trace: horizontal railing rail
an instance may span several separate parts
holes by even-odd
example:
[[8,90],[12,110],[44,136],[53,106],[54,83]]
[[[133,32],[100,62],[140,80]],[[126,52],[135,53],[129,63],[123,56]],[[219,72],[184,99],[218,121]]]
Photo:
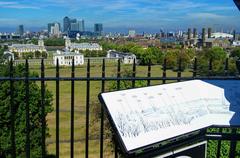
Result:
[[[30,71],[28,60],[25,60],[25,73],[24,77],[16,77],[14,74],[13,60],[9,62],[9,76],[5,77],[0,77],[0,82],[6,81],[10,81],[10,100],[11,122],[11,153],[13,158],[16,158],[16,142],[15,137],[16,133],[15,128],[15,117],[16,112],[14,108],[14,92],[14,82],[24,81],[25,86],[26,122],[26,158],[30,158],[31,147],[30,144],[30,123],[29,112],[30,114],[29,105],[29,87],[30,81],[39,81],[41,90],[41,140],[42,144],[41,148],[42,154],[41,152],[42,157],[46,158],[46,125],[45,106],[46,89],[45,85],[47,81],[54,81],[56,90],[55,92],[56,114],[56,152],[55,156],[60,158],[60,125],[59,127],[60,119],[59,115],[60,111],[60,82],[67,81],[71,81],[71,86],[70,119],[70,157],[74,158],[74,145],[75,141],[74,136],[75,133],[74,128],[76,126],[74,122],[75,94],[75,82],[81,81],[86,83],[85,123],[85,139],[80,139],[85,142],[85,157],[89,158],[89,132],[90,116],[89,118],[90,110],[90,87],[92,82],[97,81],[101,81],[101,89],[99,93],[106,91],[106,81],[116,81],[116,90],[121,90],[121,81],[132,81],[131,87],[136,88],[136,81],[145,81],[147,82],[146,86],[151,86],[151,81],[161,81],[164,85],[168,81],[183,81],[195,79],[206,80],[239,80],[240,76],[237,74],[230,76],[228,75],[229,63],[227,58],[224,67],[224,75],[220,76],[212,76],[213,73],[212,60],[209,61],[207,75],[203,76],[198,76],[198,70],[197,59],[194,59],[191,76],[187,77],[182,76],[182,61],[178,60],[178,67],[176,73],[176,77],[167,77],[167,62],[165,58],[162,67],[162,73],[160,77],[152,77],[152,66],[150,60],[147,66],[146,77],[137,77],[137,66],[135,60],[132,65],[132,70],[130,76],[126,77],[122,76],[121,71],[121,63],[120,58],[117,63],[116,76],[114,77],[110,77],[106,76],[106,63],[105,59],[102,60],[101,77],[91,77],[91,63],[90,59],[87,60],[86,75],[82,77],[76,76],[76,72],[74,62],[72,59],[71,76],[69,77],[64,77],[60,76],[60,67],[58,61],[56,67],[55,76],[51,77],[47,76],[45,70],[44,59],[41,60],[41,69],[39,77],[29,77]],[[222,140],[228,140],[232,142],[231,145],[229,157],[235,157],[236,151],[236,141],[239,141],[240,136],[236,132],[237,128],[233,128],[231,133],[225,134],[220,129],[220,132],[210,133],[207,132],[205,138],[208,140],[218,140],[220,145]],[[104,158],[104,118],[104,110],[101,106],[100,115],[100,129],[99,138],[100,146],[99,149],[99,157]],[[118,147],[115,143],[115,157],[118,157]],[[218,148],[217,156],[219,156],[219,152],[221,145]]]

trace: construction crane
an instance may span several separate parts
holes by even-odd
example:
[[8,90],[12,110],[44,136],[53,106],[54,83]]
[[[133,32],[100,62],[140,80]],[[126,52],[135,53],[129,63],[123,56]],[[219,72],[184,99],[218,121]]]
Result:
[[240,10],[240,0],[234,0],[235,3],[239,10]]

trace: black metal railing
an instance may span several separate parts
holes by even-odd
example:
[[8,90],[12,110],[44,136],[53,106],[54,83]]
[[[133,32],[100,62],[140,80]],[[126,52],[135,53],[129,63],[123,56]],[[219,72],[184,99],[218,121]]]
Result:
[[[55,154],[57,158],[60,156],[60,127],[59,125],[60,121],[59,117],[60,109],[59,111],[60,103],[60,82],[69,81],[71,82],[71,97],[70,136],[70,157],[73,158],[74,156],[74,120],[75,82],[86,82],[86,100],[85,145],[85,157],[88,158],[89,156],[89,135],[90,91],[90,87],[92,82],[97,81],[101,81],[101,88],[100,92],[105,92],[106,86],[106,82],[111,81],[117,81],[117,90],[120,90],[120,81],[131,81],[133,89],[136,85],[136,81],[140,81],[142,80],[147,81],[147,86],[150,86],[152,81],[162,81],[163,84],[167,83],[167,81],[180,81],[196,79],[206,79],[210,80],[214,79],[223,80],[240,80],[239,76],[237,75],[228,76],[229,61],[226,58],[224,69],[224,76],[211,76],[213,73],[212,60],[209,61],[208,71],[207,76],[198,76],[198,70],[197,59],[193,60],[192,72],[192,76],[188,77],[183,77],[182,72],[182,63],[181,58],[178,62],[177,74],[176,77],[167,77],[167,61],[168,60],[164,59],[162,69],[162,76],[158,77],[152,77],[152,69],[151,60],[147,66],[147,77],[137,77],[136,64],[135,59],[132,66],[132,75],[128,77],[121,77],[121,63],[118,59],[117,68],[117,77],[106,77],[106,71],[105,58],[102,62],[101,77],[91,77],[90,74],[91,66],[88,58],[86,69],[87,67],[87,72],[85,77],[76,77],[75,72],[74,59],[72,62],[71,77],[60,77],[60,68],[59,63],[57,60],[56,71],[56,77],[46,77],[45,72],[44,59],[42,59],[41,64],[41,77],[29,77],[29,69],[28,60],[26,60],[25,67],[25,77],[14,77],[13,70],[13,61],[10,61],[9,65],[10,69],[9,77],[0,77],[0,81],[9,81],[10,83],[11,128],[11,150],[12,158],[16,158],[15,125],[15,111],[13,99],[15,91],[14,90],[14,82],[23,81],[25,82],[25,93],[26,115],[26,143],[25,148],[26,154],[26,158],[30,158],[30,153],[31,149],[30,142],[31,142],[30,137],[29,98],[29,87],[30,81],[39,81],[41,89],[41,132],[42,130],[41,140],[42,144],[41,148],[42,154],[41,152],[42,157],[46,157],[46,131],[45,100],[45,92],[46,90],[45,85],[47,81],[54,81],[56,85],[56,91],[55,95],[56,99],[56,152]],[[220,157],[221,141],[226,140],[231,141],[229,157],[234,158],[236,153],[236,143],[240,140],[240,136],[237,132],[237,128],[233,128],[231,133],[223,133],[222,129],[227,127],[216,127],[220,129],[219,132],[213,133],[207,133],[206,136],[207,140],[218,140],[218,143],[216,156]],[[99,151],[99,157],[102,158],[104,157],[104,110],[101,106],[100,123],[100,136],[99,140],[100,144]],[[115,157],[118,157],[118,147],[116,143],[115,148]]]

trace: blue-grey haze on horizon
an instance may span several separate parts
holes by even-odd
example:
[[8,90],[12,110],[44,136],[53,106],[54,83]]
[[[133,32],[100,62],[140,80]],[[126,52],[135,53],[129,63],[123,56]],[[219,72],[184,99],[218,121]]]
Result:
[[211,0],[175,0],[171,1],[167,0],[157,0],[153,1],[147,0],[30,0],[0,0],[0,32],[10,32],[15,31],[18,25],[23,24],[27,30],[38,31],[47,28],[47,23],[54,22],[59,22],[62,24],[63,17],[67,16],[79,19],[84,19],[87,30],[92,30],[94,23],[103,23],[105,32],[125,32],[129,29],[135,29],[140,32],[142,31],[149,32],[156,32],[161,29],[166,30],[177,30],[195,27],[199,29],[202,27],[210,27],[217,29],[231,30],[233,29],[240,30],[240,13],[232,0],[219,0],[215,1]]

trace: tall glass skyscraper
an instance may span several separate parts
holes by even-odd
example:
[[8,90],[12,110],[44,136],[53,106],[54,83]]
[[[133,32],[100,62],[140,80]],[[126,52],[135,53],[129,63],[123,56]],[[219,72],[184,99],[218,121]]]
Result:
[[21,37],[24,33],[24,26],[23,25],[19,25],[17,31],[17,32]]
[[103,25],[99,23],[95,24],[94,25],[94,31],[97,35],[101,35],[103,30]]
[[79,31],[84,32],[85,31],[85,27],[84,20],[80,20],[79,23]]
[[63,32],[65,32],[69,31],[71,26],[70,19],[71,18],[65,17],[64,16],[63,23]]
[[51,27],[55,25],[55,23],[48,23],[48,33],[51,33]]
[[[63,23],[63,32],[65,32],[65,33],[69,31],[73,31],[74,30],[75,32],[78,24],[77,23],[77,19],[70,19],[70,18],[66,16],[65,18],[64,16]],[[73,26],[73,28],[70,27]]]

